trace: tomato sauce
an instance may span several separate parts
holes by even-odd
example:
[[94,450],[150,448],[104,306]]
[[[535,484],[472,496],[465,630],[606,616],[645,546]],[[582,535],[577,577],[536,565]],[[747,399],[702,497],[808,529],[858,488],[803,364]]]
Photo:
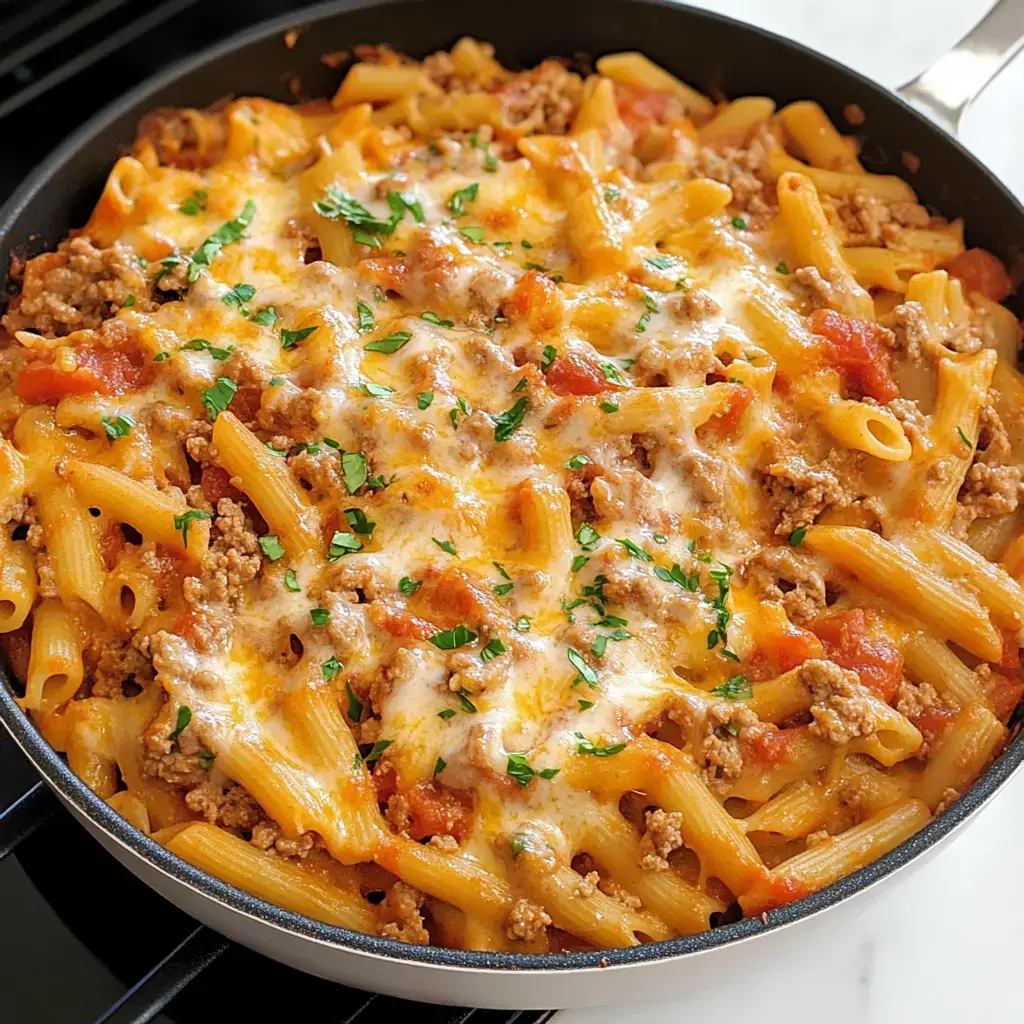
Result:
[[520,279],[512,293],[503,304],[503,312],[512,319],[526,322],[531,331],[538,333],[551,330],[561,324],[564,311],[560,294],[556,284],[536,270],[530,270]]
[[409,806],[410,820],[408,828],[409,835],[417,840],[434,835],[452,835],[461,842],[468,833],[472,823],[473,811],[473,798],[471,792],[452,789],[434,780],[429,782],[421,781],[403,792]]
[[156,372],[149,354],[138,348],[124,346],[117,348],[85,345],[76,349],[77,367],[73,370],[64,370],[48,362],[38,362],[29,365],[19,373],[16,385],[16,394],[24,401],[34,404],[56,404],[66,396],[98,393],[111,396],[119,396],[149,384]]
[[585,396],[596,395],[608,390],[611,386],[601,369],[577,353],[571,352],[555,359],[546,375],[546,383],[559,396]]
[[992,301],[1001,302],[1013,292],[1013,283],[1000,260],[988,251],[980,248],[972,248],[961,252],[944,267],[950,275],[960,280],[967,292],[979,292]]

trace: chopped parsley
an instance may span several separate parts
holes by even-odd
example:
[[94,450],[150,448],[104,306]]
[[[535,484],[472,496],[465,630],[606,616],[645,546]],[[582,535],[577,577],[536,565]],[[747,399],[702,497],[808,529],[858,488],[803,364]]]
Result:
[[441,650],[454,650],[473,643],[477,640],[477,634],[462,623],[452,628],[435,634],[427,639],[436,647]]
[[249,313],[247,304],[255,296],[256,290],[254,286],[244,283],[238,283],[221,298],[222,303],[239,311],[243,316],[248,317]]
[[194,351],[206,351],[215,361],[224,361],[230,357],[231,353],[235,350],[235,346],[231,345],[226,348],[221,348],[214,346],[205,338],[194,338],[186,343],[183,348]]
[[300,587],[297,581],[296,573],[294,569],[288,568],[285,573],[284,582],[286,590],[295,593],[300,592]]
[[454,322],[450,320],[446,320],[439,318],[434,312],[427,311],[421,314],[421,319],[436,326],[447,328],[454,328]]
[[464,690],[461,690],[456,693],[456,696],[459,701],[461,709],[467,713],[476,713],[478,710],[475,704],[469,699]]
[[347,714],[351,721],[355,722],[359,722],[361,718],[363,709],[363,705],[353,690],[350,683],[346,680],[346,693],[348,705]]
[[576,470],[592,461],[585,455],[579,454],[572,457],[565,465],[567,469]]
[[517,393],[524,390],[528,385],[528,381],[526,377],[522,377],[517,383],[513,389],[513,393]]
[[578,704],[579,710],[588,710],[594,706],[594,702],[588,700],[582,699],[578,699]]
[[616,539],[616,542],[623,546],[631,556],[647,562],[653,562],[653,557],[643,549],[641,548],[631,540],[627,539]]
[[529,632],[531,628],[531,621],[529,617],[525,615],[521,615],[515,621],[514,626],[517,631],[522,632]]
[[458,229],[460,234],[471,241],[477,243],[482,243],[484,238],[484,229],[479,226],[467,226]]
[[591,687],[596,687],[598,682],[598,678],[594,670],[588,666],[580,653],[574,648],[570,646],[567,650],[567,656],[570,663],[577,672],[577,677],[574,681],[574,685],[581,680]]
[[112,441],[129,435],[136,422],[130,415],[122,414],[115,416],[102,416],[101,421],[104,431],[108,439]]
[[455,716],[456,712],[452,709],[448,708],[441,711],[437,713],[437,717],[441,718],[443,720],[447,720]]
[[132,308],[135,304],[136,300],[134,295],[129,295],[126,299],[121,308]]
[[540,364],[541,371],[546,374],[557,357],[557,349],[551,345],[546,345],[542,352],[542,360]]
[[435,545],[443,551],[454,556],[456,555],[456,549],[454,543],[450,540],[440,541],[432,537],[432,540]]
[[707,638],[707,649],[712,651],[719,642],[723,647],[723,654],[731,660],[738,660],[733,652],[728,649],[727,628],[731,618],[731,614],[726,607],[726,603],[729,593],[732,571],[730,567],[723,565],[718,569],[709,569],[708,574],[718,585],[718,595],[710,601],[717,614],[716,619],[716,628],[710,631]]
[[280,329],[280,342],[282,350],[289,350],[294,348],[318,329],[317,325],[296,330]]
[[744,675],[737,675],[727,680],[714,688],[709,692],[728,700],[751,699],[753,695],[752,686]]
[[412,337],[411,332],[404,330],[400,330],[385,337],[368,342],[364,347],[364,350],[390,355],[401,349]]
[[265,556],[272,562],[276,561],[283,557],[286,552],[277,535],[266,535],[259,538],[259,544]]
[[191,509],[179,516],[175,515],[173,518],[173,523],[175,530],[180,530],[182,534],[183,546],[186,550],[188,546],[188,534],[191,524],[196,521],[212,518],[212,514],[204,511]]
[[275,376],[270,379],[268,383],[268,387],[276,387],[280,386],[285,383],[285,378]]
[[341,459],[343,478],[347,489],[350,494],[354,494],[367,482],[368,472],[366,456],[361,452],[346,452],[342,453]]
[[345,517],[350,527],[354,533],[364,536],[371,536],[377,524],[375,521],[369,519],[361,508],[353,507],[344,510]]
[[503,597],[510,593],[514,587],[514,582],[506,582],[508,583],[498,584],[493,587],[493,593],[499,597]]
[[334,533],[328,551],[328,562],[336,561],[345,555],[355,553],[362,549],[362,543],[355,535],[339,531]]
[[250,321],[261,326],[274,327],[277,323],[279,318],[275,306],[271,305],[250,315]]
[[745,230],[747,226],[746,220],[741,217],[737,216],[731,219],[732,226],[739,230]]
[[157,353],[154,357],[154,362],[162,362],[170,358],[170,352],[162,351]]
[[375,742],[369,753],[362,759],[365,764],[370,764],[378,760],[383,752],[391,745],[392,741],[387,739],[383,739]]
[[586,564],[590,560],[588,556],[584,555],[575,556],[571,565],[571,573],[578,573]]
[[506,652],[506,647],[500,639],[495,637],[490,640],[482,649],[480,655],[481,660],[485,663],[497,657]]
[[603,197],[606,202],[613,202],[620,198],[623,194],[619,188],[612,186],[606,188],[603,193]]
[[788,538],[788,542],[791,547],[799,546],[804,539],[807,531],[807,526],[799,526],[792,531]]
[[606,379],[610,382],[620,384],[625,383],[620,371],[612,362],[606,362],[599,365]]
[[369,396],[380,398],[386,398],[395,393],[395,389],[385,385],[381,385],[373,382],[366,382],[361,385],[363,389]]
[[645,311],[636,324],[635,329],[636,333],[644,333],[648,327],[651,315],[655,314],[659,311],[659,307],[651,295],[647,290],[643,290],[643,299]]
[[216,756],[214,753],[204,750],[197,753],[197,763],[201,770],[209,772],[211,769]]
[[510,850],[513,861],[525,851],[528,851],[532,849],[529,837],[526,833],[519,832],[513,835],[510,842]]
[[332,681],[337,674],[342,670],[343,666],[336,656],[333,655],[320,665],[324,680],[328,682]]
[[521,787],[525,787],[536,777],[547,779],[553,778],[559,773],[559,769],[545,769],[538,772],[530,766],[525,756],[521,754],[508,754],[507,774],[517,782]]
[[196,190],[178,205],[179,212],[188,216],[197,216],[200,211],[206,211],[207,205],[208,193],[204,190]]
[[376,325],[373,310],[368,305],[361,301],[357,301],[357,329],[359,334],[363,334],[373,330]]
[[168,740],[174,743],[189,724],[192,718],[191,708],[183,705],[178,708],[176,719],[175,729],[169,734]]
[[[189,283],[195,283],[204,268],[209,267],[212,261],[220,252],[225,245],[236,243],[241,240],[245,228],[249,226],[256,212],[256,204],[251,200],[247,200],[242,210],[236,218],[223,224],[196,249],[189,258],[189,266],[187,278]],[[162,263],[167,264],[165,259]],[[177,262],[181,262],[180,257]]]
[[399,592],[405,596],[410,596],[420,589],[422,582],[407,576],[405,576],[400,579],[398,586]]
[[676,266],[676,261],[671,257],[664,255],[658,255],[645,259],[645,262],[654,268],[660,271],[666,271],[671,269]]
[[600,403],[599,408],[606,413],[611,413],[619,411],[620,405],[615,401],[607,400]]
[[481,150],[484,154],[484,170],[490,173],[496,172],[498,168],[498,160],[489,150],[489,143],[483,141],[479,139],[478,135],[475,133],[469,137],[469,144],[473,147]]
[[456,405],[450,409],[448,414],[454,429],[458,429],[458,417],[460,412],[464,415],[469,415],[471,411],[466,399],[459,396],[456,400]]
[[237,385],[230,378],[220,377],[212,388],[206,389],[202,392],[201,399],[202,404],[207,410],[211,421],[215,421],[219,413],[226,410],[238,390]]
[[434,399],[434,392],[431,390],[417,394],[417,405],[420,410],[425,410],[431,405]]
[[529,403],[527,397],[521,397],[509,409],[493,418],[494,428],[494,437],[496,442],[503,442],[509,439],[521,424]]
[[601,536],[595,528],[587,523],[582,523],[575,534],[575,539],[584,551],[592,551],[597,545],[601,538]]
[[591,647],[591,650],[595,657],[603,657],[606,651],[609,638],[607,635],[601,634],[596,638]]
[[442,757],[438,756],[433,771],[433,777],[435,777],[443,771],[447,767],[447,762]]
[[776,272],[782,275],[788,275],[790,272],[788,267],[785,262],[781,262],[775,266]]
[[479,183],[473,183],[452,193],[448,201],[448,207],[451,213],[455,216],[462,216],[466,213],[465,204],[477,201],[479,187]]
[[574,735],[579,741],[577,749],[580,754],[585,754],[598,757],[609,757],[619,753],[627,747],[625,742],[613,745],[602,747],[597,747],[580,732],[575,732]]
[[315,608],[310,610],[312,624],[317,627],[322,627],[327,625],[330,619],[330,613],[327,609],[321,608]]
[[673,563],[671,571],[657,565],[653,571],[657,577],[665,582],[676,584],[688,592],[696,594],[699,590],[700,579],[699,574],[685,575],[678,563]]
[[350,228],[354,241],[372,248],[381,248],[380,235],[391,235],[408,209],[420,224],[424,218],[421,204],[410,195],[389,190],[387,201],[392,213],[387,219],[378,218],[350,195],[329,186],[325,189],[324,197],[312,203],[316,212],[327,219],[343,219]]
[[956,429],[960,440],[963,445],[969,449],[973,449],[973,446],[963,429],[958,425]]

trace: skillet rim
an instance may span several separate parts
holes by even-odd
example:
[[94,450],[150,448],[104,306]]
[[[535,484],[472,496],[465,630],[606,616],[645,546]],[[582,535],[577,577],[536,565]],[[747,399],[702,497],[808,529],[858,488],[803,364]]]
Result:
[[[980,810],[1024,763],[1024,737],[1019,733],[964,795],[923,829],[869,865],[812,894],[760,917],[748,918],[689,936],[631,947],[562,954],[499,953],[416,946],[323,923],[252,896],[192,866],[134,828],[81,781],[15,703],[10,676],[0,654],[0,721],[46,782],[79,813],[113,840],[161,872],[230,910],[299,937],[342,950],[415,964],[467,971],[543,973],[632,966],[690,956],[750,940],[821,913],[870,888],[931,850]],[[95,135],[160,89],[188,76],[209,62],[295,27],[305,26],[352,11],[390,6],[395,0],[328,0],[260,23],[180,60],[144,81],[88,119],[37,166],[0,209],[0,240],[4,240],[26,205],[42,191],[62,165],[90,143]],[[677,10],[685,17],[709,21],[788,48],[799,57],[831,66],[883,102],[903,109],[982,173],[990,190],[1002,193],[1024,221],[1024,208],[1007,187],[964,146],[895,93],[845,65],[798,42],[731,17],[671,0],[629,0],[635,6]]]

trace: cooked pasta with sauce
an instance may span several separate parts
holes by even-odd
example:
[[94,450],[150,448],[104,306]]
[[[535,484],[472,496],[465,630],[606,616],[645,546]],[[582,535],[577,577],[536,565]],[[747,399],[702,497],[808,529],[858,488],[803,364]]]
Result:
[[331,100],[293,106],[246,97],[206,110],[154,110],[112,170],[88,223],[52,250],[15,263],[0,342],[0,639],[23,709],[84,782],[130,822],[183,859],[245,891],[321,921],[410,943],[530,953],[627,946],[694,933],[801,898],[878,859],[955,802],[1004,747],[1023,688],[1019,657],[1024,611],[1024,380],[1016,369],[1019,323],[1002,303],[1013,287],[997,258],[964,242],[964,225],[929,212],[904,179],[865,171],[856,147],[811,99],[780,108],[763,95],[716,103],[636,52],[600,55],[591,71],[554,58],[524,72],[505,69],[490,46],[467,38],[417,63],[384,46],[358,47]]

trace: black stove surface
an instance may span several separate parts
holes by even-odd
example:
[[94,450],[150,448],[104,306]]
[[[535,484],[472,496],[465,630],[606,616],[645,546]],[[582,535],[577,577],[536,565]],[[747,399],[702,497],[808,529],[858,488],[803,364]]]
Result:
[[[243,1020],[250,1024],[350,1024],[393,1020],[429,1024],[537,1024],[550,1018],[549,1012],[484,1011],[418,1004],[360,992],[302,974],[224,940],[151,891],[109,856],[57,803],[4,731],[0,728],[0,1019],[6,1024],[143,1024],[185,1024]],[[54,146],[104,105],[164,66],[254,23],[301,6],[277,0],[76,0],[0,0],[0,204]]]

